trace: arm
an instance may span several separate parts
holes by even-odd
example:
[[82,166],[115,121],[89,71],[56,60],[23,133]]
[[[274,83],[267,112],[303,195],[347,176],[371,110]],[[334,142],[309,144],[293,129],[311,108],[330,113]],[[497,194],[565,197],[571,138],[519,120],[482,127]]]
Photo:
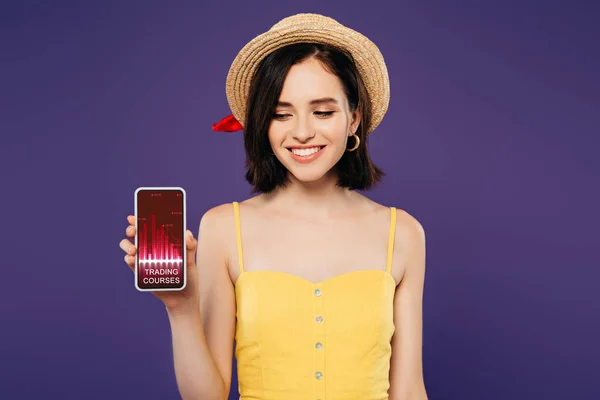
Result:
[[398,221],[396,241],[396,247],[403,256],[398,258],[405,264],[404,275],[396,289],[394,301],[394,321],[396,328],[392,341],[392,351],[390,371],[390,400],[427,400],[427,396],[424,383],[422,361],[422,304],[425,269],[425,236],[424,229],[418,221],[406,213]]
[[229,211],[232,205],[223,205],[214,208],[205,213],[200,222],[196,257],[197,275],[199,290],[199,307],[190,307],[190,310],[167,310],[172,331],[175,371],[178,386],[182,399],[224,400],[228,398],[231,381],[233,344],[235,328],[235,303],[234,290],[227,269],[227,255],[222,226],[227,224],[219,224]]

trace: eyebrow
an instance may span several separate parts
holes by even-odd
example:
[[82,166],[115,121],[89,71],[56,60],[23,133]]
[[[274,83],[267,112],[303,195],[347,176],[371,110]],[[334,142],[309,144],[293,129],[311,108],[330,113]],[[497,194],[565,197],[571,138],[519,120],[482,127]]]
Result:
[[[322,98],[316,99],[310,101],[308,105],[316,105],[332,103],[333,104],[338,104],[337,100],[331,97],[326,97]],[[279,101],[276,106],[287,107],[293,107],[292,103]]]

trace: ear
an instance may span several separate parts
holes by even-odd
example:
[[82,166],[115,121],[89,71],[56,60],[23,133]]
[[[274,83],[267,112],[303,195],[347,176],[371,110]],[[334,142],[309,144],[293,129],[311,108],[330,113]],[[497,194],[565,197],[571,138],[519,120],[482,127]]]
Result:
[[362,116],[361,112],[358,109],[353,112],[352,113],[352,121],[350,125],[350,129],[349,136],[351,136],[356,133],[357,129],[360,124]]

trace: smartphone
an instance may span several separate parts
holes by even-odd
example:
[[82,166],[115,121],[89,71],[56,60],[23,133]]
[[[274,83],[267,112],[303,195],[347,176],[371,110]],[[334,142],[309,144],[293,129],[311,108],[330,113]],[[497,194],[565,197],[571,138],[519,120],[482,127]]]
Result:
[[135,287],[140,291],[175,291],[184,289],[186,285],[186,246],[185,242],[186,222],[186,191],[180,187],[138,187],[134,193],[135,213],[135,244],[136,248],[135,273]]

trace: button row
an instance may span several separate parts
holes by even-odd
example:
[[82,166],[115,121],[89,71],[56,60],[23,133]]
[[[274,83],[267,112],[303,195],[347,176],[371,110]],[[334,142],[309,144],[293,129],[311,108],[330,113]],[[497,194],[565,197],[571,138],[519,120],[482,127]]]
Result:
[[[315,322],[318,324],[322,324],[323,320],[323,319],[322,315],[319,315],[315,317]],[[323,374],[320,370],[315,373],[315,378],[320,381],[323,377]],[[319,341],[315,343],[315,348],[318,350],[322,350],[323,346],[322,342]],[[314,290],[314,295],[317,297],[321,297],[322,293],[322,291],[318,288]],[[319,400],[321,399],[317,399],[315,400]]]

